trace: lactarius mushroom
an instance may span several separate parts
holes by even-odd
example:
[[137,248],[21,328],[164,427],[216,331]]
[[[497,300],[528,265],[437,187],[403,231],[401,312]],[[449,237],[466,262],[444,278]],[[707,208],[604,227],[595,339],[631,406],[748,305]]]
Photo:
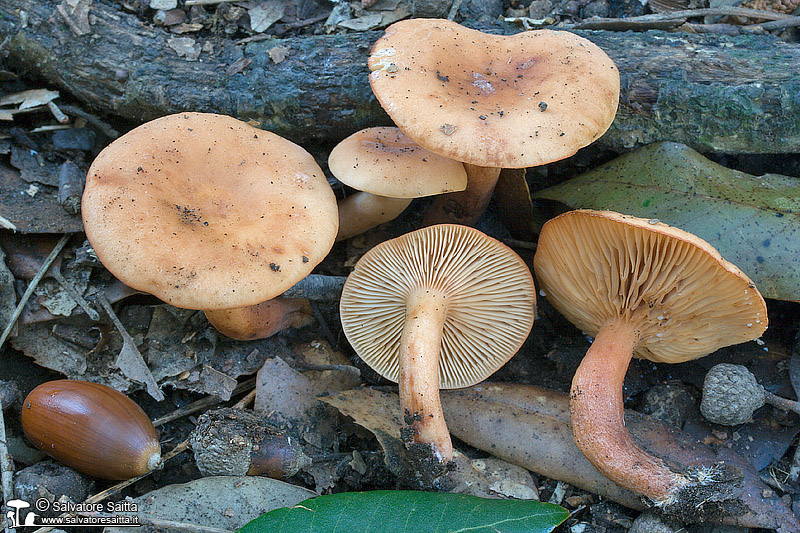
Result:
[[239,340],[250,340],[266,338],[288,328],[299,328],[309,324],[313,319],[313,310],[308,299],[302,298],[293,298],[277,297],[252,306],[229,309],[204,311],[207,319],[218,331],[231,338]]
[[500,242],[472,228],[458,225],[438,225],[427,227],[379,244],[360,259],[346,281],[340,303],[340,312],[344,333],[357,354],[371,367],[384,377],[399,384],[399,394],[405,415],[412,420],[413,442],[431,445],[433,453],[444,463],[452,458],[452,444],[441,409],[438,389],[466,387],[485,379],[514,355],[526,338],[532,326],[535,307],[535,290],[529,269],[515,252]]
[[613,482],[647,497],[661,507],[676,502],[682,489],[695,482],[689,471],[677,471],[639,447],[624,428],[622,384],[632,356],[659,362],[676,363],[699,358],[722,347],[758,338],[767,328],[766,304],[750,279],[734,265],[724,260],[712,246],[692,234],[666,224],[607,211],[577,210],[558,216],[543,226],[533,264],[540,287],[556,309],[594,340],[573,378],[570,396],[571,419],[576,444],[591,463]]
[[211,311],[252,306],[275,297],[312,271],[332,247],[338,226],[336,198],[314,158],[302,148],[278,136],[223,115],[200,113],[181,113],[153,120],[128,132],[105,148],[91,164],[83,197],[82,212],[86,234],[100,260],[112,274],[131,287],[149,293],[177,307]]
[[600,48],[586,39],[565,31],[536,30],[508,36],[492,35],[466,28],[452,21],[436,19],[410,19],[392,24],[373,47],[369,59],[370,83],[376,97],[398,127],[415,142],[430,151],[466,164],[468,183],[465,191],[437,197],[426,215],[427,223],[450,222],[471,224],[477,221],[489,202],[501,168],[520,168],[541,165],[565,158],[600,137],[612,123],[617,109],[620,83],[618,71],[613,62]]
[[397,127],[375,127],[358,131],[342,141],[330,152],[328,163],[332,174],[343,183],[361,192],[348,196],[339,202],[339,231],[336,240],[344,240],[397,217],[405,210],[414,198],[464,190],[467,184],[466,172],[462,163],[432,153],[416,144]]

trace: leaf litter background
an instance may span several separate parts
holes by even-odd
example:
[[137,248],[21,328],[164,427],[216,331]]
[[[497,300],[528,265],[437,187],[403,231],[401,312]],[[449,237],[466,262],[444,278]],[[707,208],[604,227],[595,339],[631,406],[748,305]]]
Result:
[[[125,335],[106,322],[90,323],[53,276],[47,277],[20,322],[13,346],[33,359],[14,354],[0,364],[4,376],[22,374],[19,381],[29,390],[34,382],[61,376],[104,382],[133,395],[155,418],[209,395],[225,399],[236,396],[236,384],[259,369],[255,410],[274,426],[299,438],[316,464],[290,481],[322,491],[379,488],[398,483],[401,466],[383,465],[383,451],[402,448],[389,415],[373,416],[368,433],[313,398],[348,390],[364,382],[392,389],[350,354],[338,330],[335,304],[321,303],[319,325],[264,341],[237,343],[216,335],[198,313],[186,312],[119,289],[85,253],[85,245],[78,236],[71,241],[61,261],[64,276],[90,300],[101,291],[116,305]],[[617,159],[563,185],[537,193],[537,198],[558,200],[572,207],[598,207],[659,219],[699,234],[747,272],[769,298],[798,301],[798,179],[780,175],[750,175],[722,167],[679,145],[664,142]],[[700,419],[694,403],[706,369],[718,361],[747,363],[767,388],[790,397],[800,384],[797,342],[797,307],[774,301],[769,303],[773,329],[765,338],[769,351],[755,344],[724,350],[698,362],[667,368],[636,362],[625,385],[630,404],[650,414],[670,418],[699,441],[736,450],[762,472],[772,488],[795,497],[797,473],[791,474],[791,446],[798,429],[796,417],[764,408],[754,416],[754,422],[737,428],[717,428]],[[268,508],[296,504],[309,495],[303,489],[265,478],[202,478],[186,455],[131,491],[148,516],[233,529]],[[489,456],[464,445],[470,456],[459,460],[462,483],[478,486],[483,495],[550,499],[574,510],[569,524],[607,530],[626,530],[636,513],[596,499],[592,495],[507,463],[492,463]],[[31,233],[81,232],[80,218],[65,214],[54,199],[56,165],[51,159],[33,156],[17,135],[12,143],[0,138],[0,149],[18,170],[0,166],[4,213],[13,212],[20,231]],[[540,300],[540,318],[526,347],[494,377],[499,380],[541,384],[564,390],[588,342]],[[541,168],[518,181],[516,193],[495,198],[495,211],[482,221],[482,230],[502,237],[508,234],[498,221],[510,211],[521,228],[518,232],[504,219],[513,236],[533,240],[530,230],[540,225],[539,214],[526,200],[528,185],[535,189],[543,182]],[[345,274],[359,255],[382,240],[416,227],[417,212],[338,248],[320,270],[328,274]],[[140,389],[148,377],[118,369],[121,356],[145,361],[153,379],[166,391],[167,402],[155,403]],[[285,11],[286,3],[268,1],[247,7],[253,32],[271,27]],[[13,269],[0,272],[0,313],[9,317],[17,283],[33,276]],[[192,419],[160,426],[164,443],[177,443],[194,427]],[[590,151],[553,168],[553,172],[585,168],[608,158]],[[377,18],[342,12],[335,24],[359,30],[375,27]],[[46,104],[57,96],[53,91],[36,90],[19,100],[19,108]],[[190,56],[199,50],[192,39],[174,38],[175,51]],[[314,1],[288,6],[311,17],[320,9]],[[19,257],[39,262],[42,255],[16,250],[7,259],[12,266]],[[233,31],[237,21],[230,11],[219,31]],[[29,241],[31,236],[15,234],[1,244],[8,252],[11,240]],[[517,432],[503,444],[525,442]],[[399,17],[397,1],[385,11]],[[496,414],[481,403],[474,411]],[[33,361],[58,373],[44,373]],[[273,62],[286,60],[277,49]],[[45,253],[54,241],[45,239]]]

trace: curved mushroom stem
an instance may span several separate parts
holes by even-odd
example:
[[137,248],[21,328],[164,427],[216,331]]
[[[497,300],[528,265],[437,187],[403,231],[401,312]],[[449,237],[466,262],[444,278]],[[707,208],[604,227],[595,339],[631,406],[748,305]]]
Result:
[[237,340],[250,340],[266,338],[271,336],[286,328],[297,328],[307,325],[312,321],[313,313],[310,302],[304,298],[291,298],[278,297],[252,306],[221,310],[206,310],[205,314],[210,323],[220,332],[227,336]]
[[410,295],[407,302],[405,322],[400,344],[399,365],[399,393],[404,415],[412,418],[412,425],[414,432],[412,439],[415,443],[429,443],[442,463],[451,461],[453,452],[451,438],[445,422],[439,395],[439,357],[443,327],[447,304],[445,295],[432,290],[422,289]]
[[576,444],[584,455],[603,475],[623,487],[648,497],[658,505],[670,505],[678,490],[689,482],[686,477],[671,470],[664,461],[651,455],[638,446],[625,427],[622,389],[624,378],[638,340],[638,334],[633,326],[625,319],[613,319],[606,322],[601,328],[575,374],[570,393],[570,407],[573,433]]
[[439,195],[435,198],[426,211],[423,221],[424,226],[445,223],[453,223],[473,226],[479,220],[489,204],[500,174],[501,168],[484,167],[463,163],[467,173],[467,185],[466,190]]
[[378,225],[392,220],[401,214],[411,203],[412,198],[393,198],[380,196],[365,192],[358,192],[338,201],[339,227],[336,239],[337,242],[361,234]]

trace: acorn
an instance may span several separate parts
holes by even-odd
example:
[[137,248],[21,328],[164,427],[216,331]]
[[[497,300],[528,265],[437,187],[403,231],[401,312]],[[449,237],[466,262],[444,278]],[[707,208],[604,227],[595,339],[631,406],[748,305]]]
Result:
[[78,471],[94,477],[112,480],[129,479],[146,473],[161,465],[161,451],[157,433],[151,421],[140,407],[124,394],[108,386],[84,381],[68,380],[56,380],[41,384],[29,393],[23,404],[21,420],[25,435],[31,443],[55,459]]

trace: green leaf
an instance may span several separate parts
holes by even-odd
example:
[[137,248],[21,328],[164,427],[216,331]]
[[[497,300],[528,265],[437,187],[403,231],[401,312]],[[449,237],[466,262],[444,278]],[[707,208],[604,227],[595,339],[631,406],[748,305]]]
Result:
[[610,210],[645,218],[656,219],[699,236],[716,248],[724,258],[741,268],[754,282],[764,297],[800,302],[800,179],[774,174],[755,176],[721,166],[684,145],[670,142],[661,142],[646,146],[563,183],[538,192],[534,197],[559,201],[571,207]]
[[239,529],[239,533],[298,533],[303,532],[356,533],[428,532],[432,533],[459,532],[481,533],[550,532],[569,516],[568,510],[556,505],[530,500],[510,500],[490,499],[460,494],[413,491],[384,491],[343,493],[319,496],[290,507],[270,511]]

